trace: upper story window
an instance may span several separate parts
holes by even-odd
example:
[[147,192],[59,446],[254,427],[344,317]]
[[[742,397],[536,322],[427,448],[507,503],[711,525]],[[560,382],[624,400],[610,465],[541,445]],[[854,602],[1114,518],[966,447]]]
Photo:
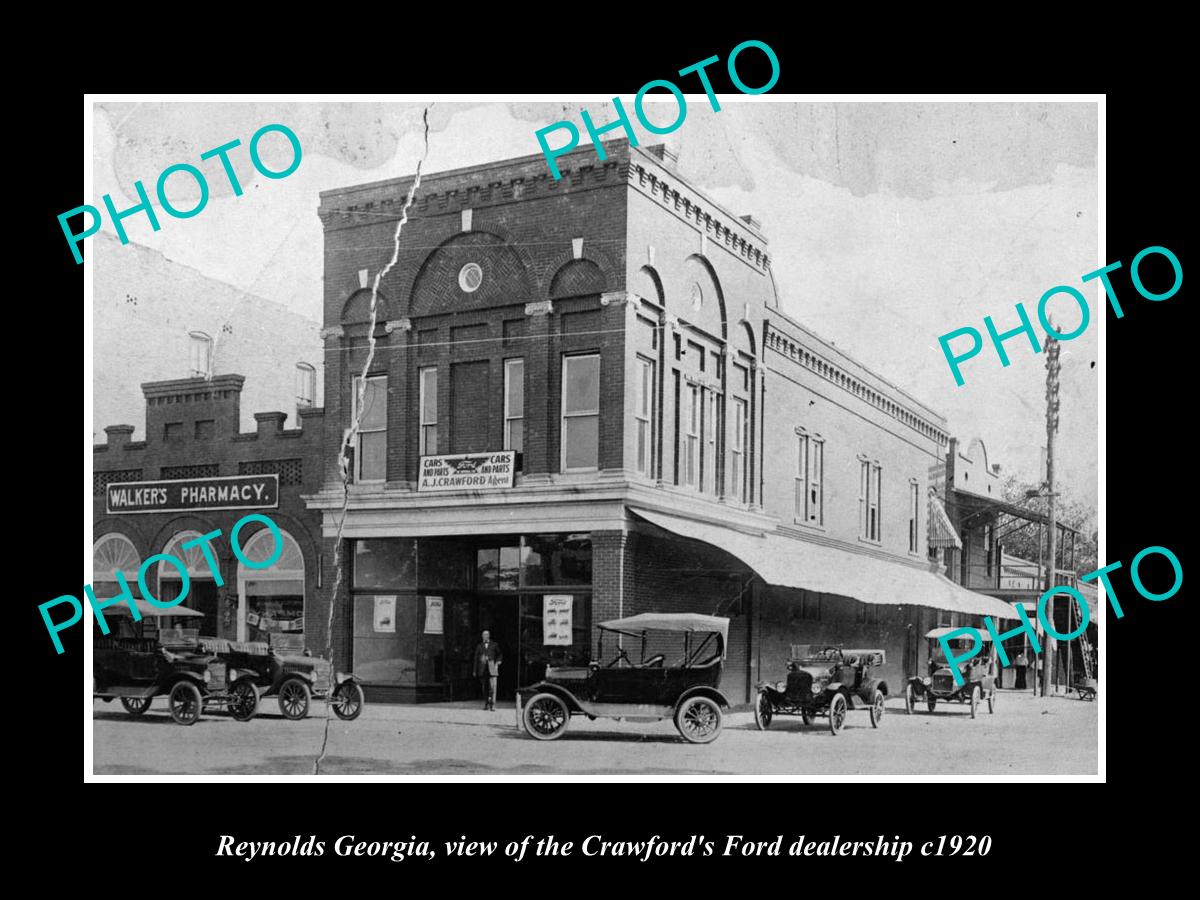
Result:
[[682,484],[691,487],[698,487],[700,439],[700,405],[701,401],[700,386],[689,383],[686,387],[686,405],[684,411],[685,434],[684,455],[682,463]]
[[881,467],[877,461],[862,459],[860,471],[860,515],[861,535],[863,539],[874,542],[881,541],[880,507]]
[[802,430],[797,433],[797,465],[795,479],[795,520],[801,523],[817,526],[823,526],[823,454],[824,440],[818,435],[811,435]]
[[438,437],[438,407],[437,388],[438,374],[436,366],[419,369],[419,425],[420,429],[419,440],[419,456],[437,455]]
[[503,449],[523,452],[524,397],[524,359],[509,359],[504,362],[504,442]]
[[305,362],[299,362],[296,368],[296,401],[299,408],[314,406],[315,396],[316,372],[313,366]]
[[636,361],[636,381],[635,414],[636,444],[635,466],[638,473],[649,476],[653,475],[654,461],[653,428],[655,401],[655,362],[639,356]]
[[704,420],[703,424],[704,444],[702,467],[704,474],[704,491],[717,494],[717,437],[719,414],[719,395],[713,391],[706,391],[704,406]]
[[364,384],[361,376],[355,376],[353,384],[352,411],[355,418],[359,423],[355,456],[355,482],[380,482],[386,480],[387,410],[387,376],[368,376]]
[[483,279],[483,274],[482,269],[476,262],[469,262],[463,266],[459,273],[458,279],[460,287],[464,292],[470,293],[475,291],[481,286]]
[[920,505],[919,484],[916,479],[911,479],[909,485],[909,505],[910,509],[909,528],[909,553],[918,553],[919,543],[919,517]]
[[192,377],[209,377],[211,373],[212,349],[212,338],[203,332],[194,331],[189,333],[189,351],[190,373]]
[[733,398],[733,421],[732,442],[730,452],[730,491],[735,500],[744,503],[747,499],[747,490],[748,472],[746,464],[746,450],[748,442],[748,405],[746,400],[739,398]]
[[598,354],[563,357],[562,396],[562,452],[561,467],[564,472],[598,469],[599,459],[599,408],[600,358]]

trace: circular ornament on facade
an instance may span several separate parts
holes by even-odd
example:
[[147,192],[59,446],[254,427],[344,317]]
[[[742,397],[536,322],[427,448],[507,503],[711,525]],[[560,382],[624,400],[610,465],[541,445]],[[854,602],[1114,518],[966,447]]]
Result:
[[693,309],[697,311],[701,309],[703,304],[703,292],[699,283],[694,283],[691,292],[691,304]]
[[481,286],[483,278],[483,273],[481,268],[477,263],[471,262],[463,266],[458,275],[458,281],[461,289],[465,292],[470,293],[475,291]]

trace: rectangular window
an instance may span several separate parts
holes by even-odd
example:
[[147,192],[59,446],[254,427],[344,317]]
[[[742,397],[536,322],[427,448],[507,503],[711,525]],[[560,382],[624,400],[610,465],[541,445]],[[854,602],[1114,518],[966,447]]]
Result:
[[718,404],[719,400],[718,394],[713,391],[706,391],[705,416],[703,425],[704,441],[705,445],[702,463],[704,474],[705,491],[714,494],[718,493],[717,476],[717,435],[719,416]]
[[212,339],[206,334],[199,332],[190,332],[189,337],[189,351],[190,371],[191,377],[209,377],[211,369],[211,361]]
[[746,488],[747,472],[745,467],[748,424],[747,403],[743,398],[733,398],[734,421],[730,457],[730,489],[737,502],[746,502]]
[[795,517],[798,522],[823,527],[823,441],[820,437],[801,433],[798,437],[798,450],[795,480]]
[[511,359],[504,362],[504,449],[508,450],[523,451],[524,359]]
[[655,362],[638,356],[636,363],[635,427],[636,433],[636,472],[645,475],[652,475],[654,459],[653,430],[655,387]]
[[437,367],[430,367],[419,370],[419,425],[420,429],[419,440],[419,455],[437,455],[438,435]]
[[880,503],[881,465],[864,459],[861,463],[860,478],[860,512],[861,534],[864,539],[876,542],[880,541]]
[[910,496],[909,545],[909,553],[918,553],[919,543],[919,482],[911,481],[909,486]]
[[685,424],[686,430],[683,465],[683,484],[690,487],[698,487],[700,440],[700,387],[690,383],[687,387],[687,406],[685,412]]
[[362,376],[356,376],[353,383],[352,412],[359,424],[355,457],[355,482],[380,482],[386,479],[387,405],[387,376],[373,376],[366,378],[364,388]]
[[562,398],[562,471],[598,469],[600,359],[599,355],[563,357]]
[[315,368],[307,363],[298,363],[296,371],[296,399],[298,408],[312,407],[314,403],[315,391]]

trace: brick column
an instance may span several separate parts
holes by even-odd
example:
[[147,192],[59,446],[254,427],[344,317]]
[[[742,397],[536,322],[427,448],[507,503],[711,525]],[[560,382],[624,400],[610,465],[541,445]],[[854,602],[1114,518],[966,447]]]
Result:
[[343,347],[344,331],[340,325],[321,329],[320,334],[325,346],[325,388],[324,395],[325,407],[323,448],[324,467],[323,478],[325,483],[341,484],[341,478],[337,462],[344,428],[348,425],[349,411],[343,412],[343,397],[346,393],[344,372],[345,354]]
[[628,595],[628,577],[632,572],[632,562],[627,555],[629,535],[621,531],[593,531],[592,536],[592,557],[593,578],[591,646],[594,653],[599,633],[597,623],[620,617],[627,613],[625,608]]
[[551,436],[557,420],[561,398],[551,395],[552,369],[557,363],[557,346],[551,347],[550,318],[553,308],[551,301],[526,303],[527,328],[526,345],[527,388],[525,409],[526,423],[523,473],[527,481],[532,477],[543,477],[560,469],[557,458],[551,460]]
[[388,483],[398,482],[407,484],[408,460],[410,429],[415,433],[417,418],[412,415],[416,410],[407,403],[408,389],[407,381],[410,359],[414,351],[412,323],[408,318],[386,321],[387,343],[376,350],[387,353],[388,390],[387,409],[387,458],[386,479]]

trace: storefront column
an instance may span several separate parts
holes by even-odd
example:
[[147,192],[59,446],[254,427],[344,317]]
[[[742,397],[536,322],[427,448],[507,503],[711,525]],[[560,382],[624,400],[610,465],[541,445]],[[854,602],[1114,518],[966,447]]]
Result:
[[632,566],[627,558],[631,536],[621,531],[598,531],[592,533],[593,575],[591,649],[594,654],[599,632],[597,623],[621,617],[627,614],[627,573],[632,576]]
[[342,407],[344,372],[344,352],[343,343],[344,331],[341,326],[332,326],[321,329],[320,335],[325,347],[325,389],[324,393],[325,407],[323,449],[324,467],[323,478],[326,483],[341,484],[341,478],[338,462],[342,437],[342,429],[349,420],[348,414],[343,420]]

